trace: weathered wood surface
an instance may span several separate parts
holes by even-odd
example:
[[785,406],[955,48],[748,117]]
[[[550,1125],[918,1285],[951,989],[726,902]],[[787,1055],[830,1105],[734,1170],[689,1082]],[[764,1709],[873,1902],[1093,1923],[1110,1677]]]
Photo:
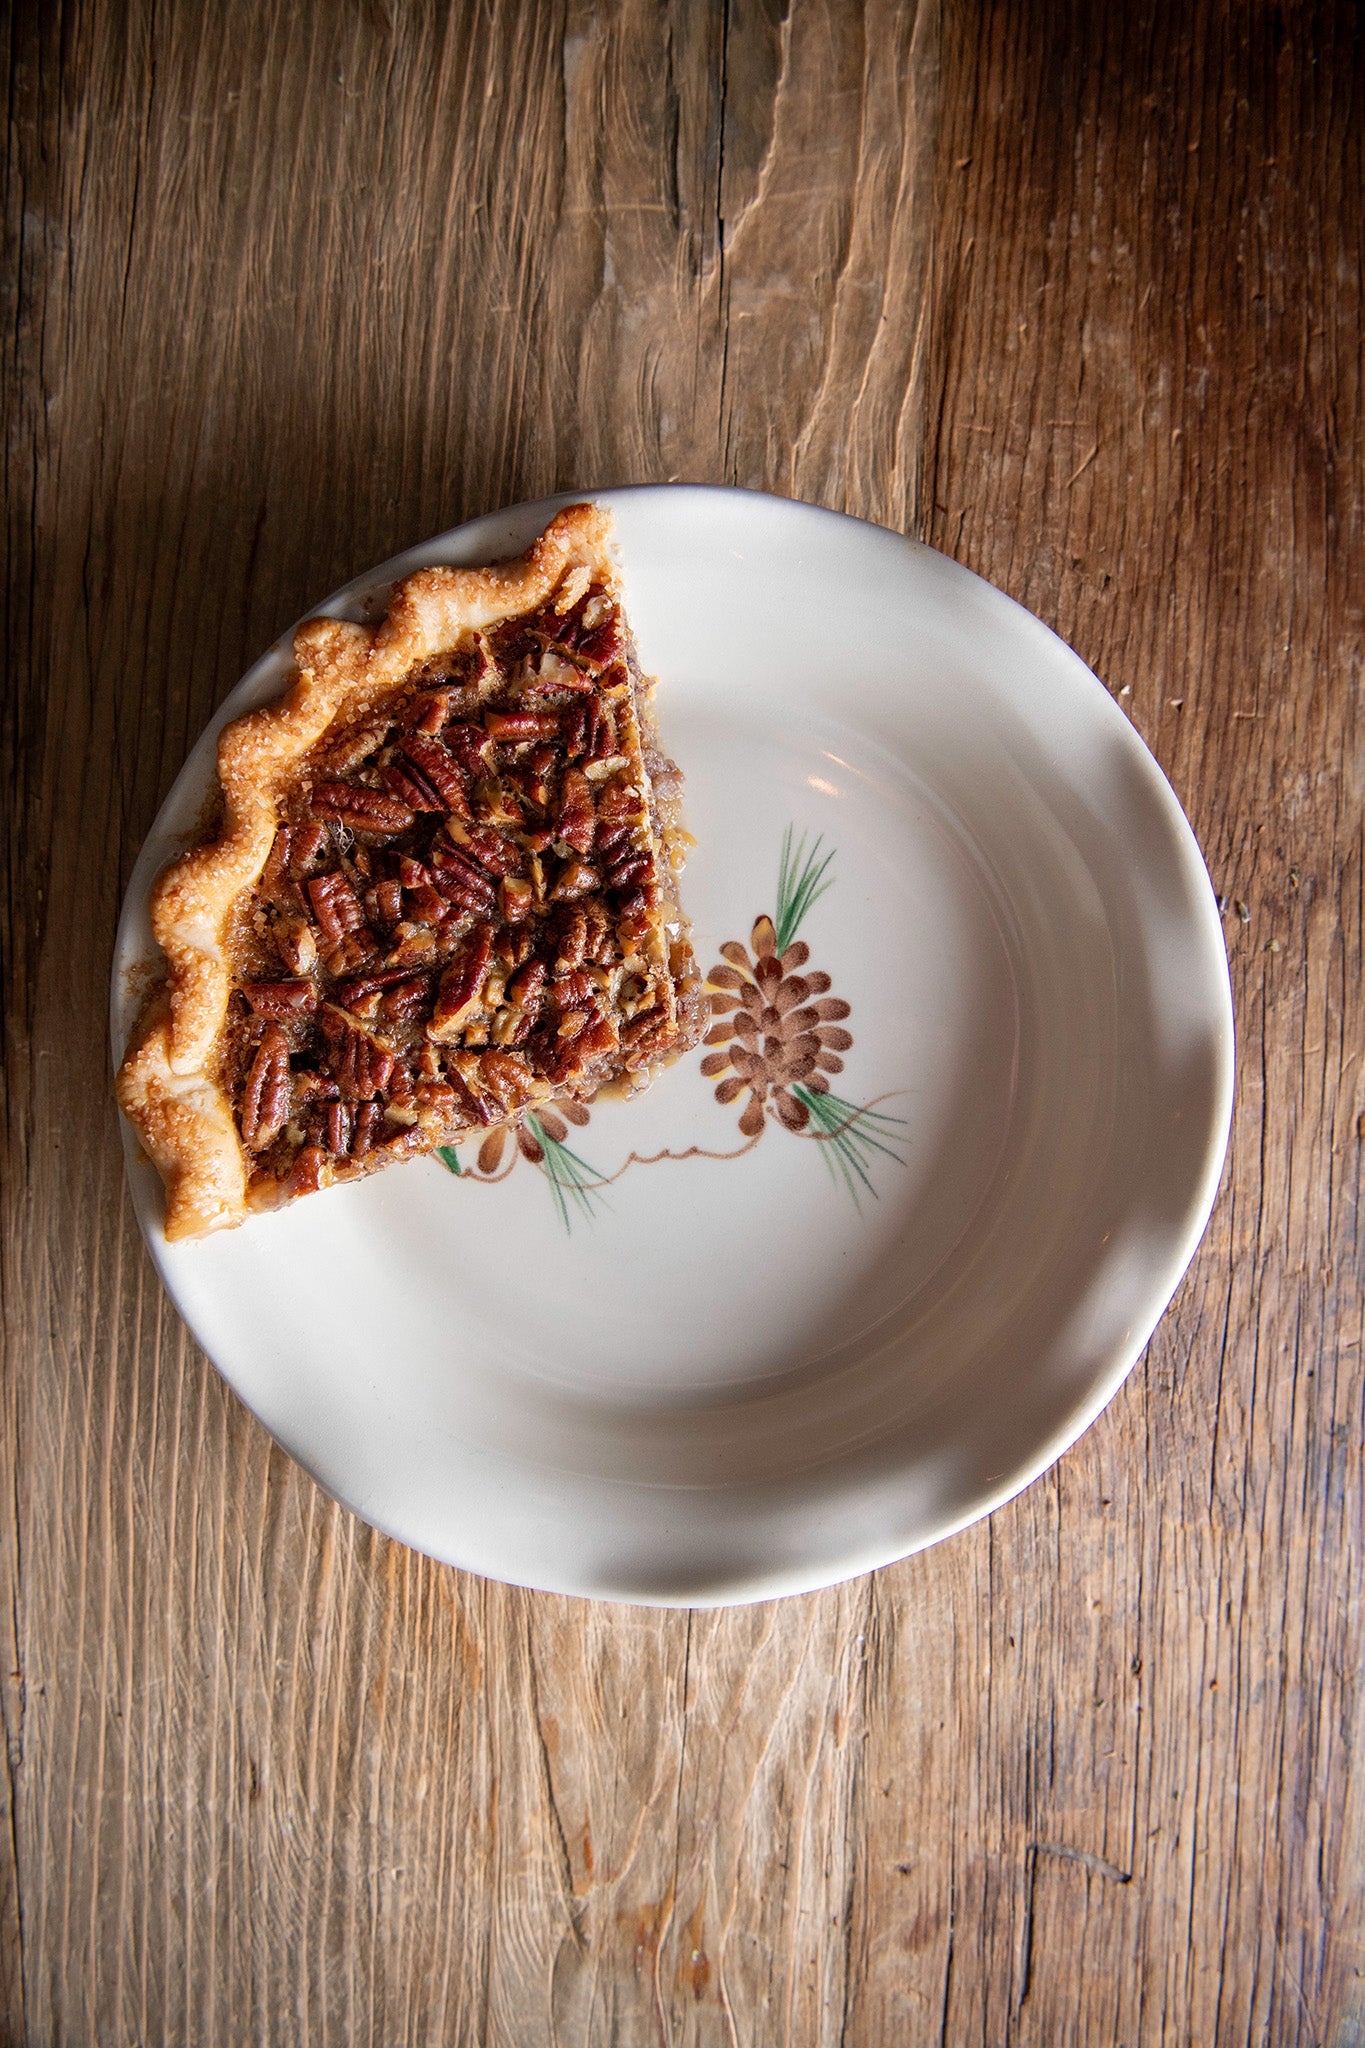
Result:
[[[0,1433],[0,1664],[9,1768],[0,1786],[0,2035],[17,2043],[1260,2043],[1351,2044],[1365,2038],[1365,1759],[1362,1744],[1362,788],[1361,25],[1350,6],[853,0],[676,0],[54,5],[11,11],[7,79],[5,892],[4,1432]],[[693,1618],[529,1596],[438,1569],[351,1520],[273,1449],[187,1339],[141,1251],[122,1187],[102,1020],[113,919],[132,857],[192,737],[246,664],[308,602],[372,560],[472,513],[555,487],[679,476],[769,487],[919,531],[1038,610],[1108,678],[1177,785],[1227,899],[1241,1077],[1231,1162],[1209,1237],[1146,1359],[1091,1434],[1016,1503],[936,1551],[833,1593]]]

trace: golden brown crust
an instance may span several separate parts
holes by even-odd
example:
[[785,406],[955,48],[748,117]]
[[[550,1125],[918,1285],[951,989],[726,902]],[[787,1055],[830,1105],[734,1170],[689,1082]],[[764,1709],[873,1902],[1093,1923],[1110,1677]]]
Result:
[[220,1085],[203,1072],[178,1074],[170,1062],[170,1006],[163,995],[145,1018],[124,1059],[116,1081],[120,1108],[137,1129],[146,1151],[162,1175],[166,1189],[166,1234],[169,1239],[196,1237],[240,1221],[247,1212],[247,1179],[245,1158],[230,1104]]
[[423,570],[397,586],[386,618],[376,628],[323,618],[304,623],[295,636],[296,677],[281,699],[227,725],[218,742],[224,818],[216,840],[187,852],[166,869],[152,892],[152,928],[168,962],[165,992],[134,1035],[118,1075],[118,1099],[167,1183],[166,1236],[180,1239],[239,1222],[248,1212],[247,1167],[231,1104],[216,1074],[217,1054],[233,984],[227,927],[240,896],[261,877],[280,819],[279,798],[289,775],[343,710],[348,719],[367,710],[416,666],[451,649],[464,633],[541,605],[576,568],[617,598],[617,579],[608,549],[610,519],[591,504],[576,504],[561,511],[523,557],[492,567]]

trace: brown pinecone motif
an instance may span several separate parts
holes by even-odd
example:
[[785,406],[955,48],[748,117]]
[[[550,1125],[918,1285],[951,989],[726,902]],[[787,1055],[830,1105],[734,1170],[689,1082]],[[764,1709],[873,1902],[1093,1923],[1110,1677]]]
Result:
[[515,1140],[514,1165],[518,1154],[533,1165],[543,1165],[545,1158],[545,1149],[532,1125],[537,1125],[551,1144],[562,1145],[567,1140],[569,1123],[581,1128],[590,1122],[589,1108],[575,1101],[561,1100],[556,1108],[540,1108],[532,1118],[524,1118],[512,1127],[505,1126],[489,1133],[480,1144],[474,1166],[463,1170],[469,1178],[489,1179],[498,1177],[510,1140]]
[[749,1097],[738,1120],[741,1133],[754,1138],[763,1132],[769,1102],[780,1123],[793,1132],[806,1128],[811,1110],[793,1090],[797,1085],[815,1095],[829,1093],[828,1077],[844,1070],[841,1055],[853,1045],[852,1034],[839,1022],[851,1014],[848,1002],[826,994],[832,984],[828,973],[804,971],[811,951],[805,941],[793,941],[779,956],[773,919],[761,915],[751,932],[752,953],[736,940],[720,947],[725,962],[710,969],[707,979],[715,1022],[704,1042],[719,1049],[704,1056],[700,1069],[705,1076],[724,1075],[714,1090],[718,1101],[727,1106],[747,1090]]

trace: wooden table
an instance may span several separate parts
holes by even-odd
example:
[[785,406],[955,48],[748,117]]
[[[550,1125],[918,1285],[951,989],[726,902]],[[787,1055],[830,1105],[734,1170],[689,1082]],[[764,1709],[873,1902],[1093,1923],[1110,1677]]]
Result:
[[[0,2034],[13,2043],[1095,2043],[1356,2043],[1365,2038],[1365,1686],[1362,1682],[1362,896],[1361,21],[1350,6],[853,0],[466,0],[29,2],[11,18],[4,344],[10,683],[3,724],[7,1023],[0,1657],[9,1772],[0,1781]],[[1241,1047],[1232,1156],[1208,1239],[1140,1367],[1083,1442],[1009,1508],[930,1553],[822,1596],[693,1617],[530,1595],[432,1566],[334,1507],[267,1439],[188,1340],[141,1249],[122,1183],[103,1019],[113,922],[133,856],[194,735],[251,658],[310,602],[365,565],[471,514],[557,488],[677,477],[735,482],[818,501],[924,535],[1053,623],[1105,677],[1177,786],[1224,897]]]

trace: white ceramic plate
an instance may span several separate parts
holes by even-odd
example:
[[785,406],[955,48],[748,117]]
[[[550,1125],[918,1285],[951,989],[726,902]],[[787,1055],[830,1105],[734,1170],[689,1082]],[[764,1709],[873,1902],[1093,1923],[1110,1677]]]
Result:
[[[757,1078],[764,1116],[757,1139],[742,1133],[725,1046],[690,1055],[641,1102],[600,1106],[539,1164],[508,1143],[498,1161],[461,1147],[462,1176],[424,1159],[196,1244],[165,1244],[159,1184],[125,1131],[137,1215],[168,1290],[206,1351],[283,1447],[360,1516],[430,1554],[489,1576],[568,1593],[677,1605],[741,1601],[811,1589],[901,1557],[981,1517],[1041,1473],[1098,1414],[1144,1346],[1203,1233],[1224,1158],[1231,1102],[1232,1017],[1220,921],[1195,838],[1155,762],[1098,680],[1043,625],[965,569],[893,533],[797,503],[737,491],[666,486],[597,494],[615,515],[630,611],[668,745],[684,769],[695,850],[684,881],[700,959],[742,996],[755,918],[778,918],[790,982],[774,1007],[822,1003],[824,1094],[780,1092],[780,1048]],[[192,753],[134,870],[118,939],[111,1029],[121,1054],[150,945],[147,890],[199,816],[221,723],[279,691],[289,663],[287,637],[248,674]],[[562,498],[477,520],[361,577],[322,609],[356,616],[379,609],[392,579],[430,563],[475,563],[521,551]]]

